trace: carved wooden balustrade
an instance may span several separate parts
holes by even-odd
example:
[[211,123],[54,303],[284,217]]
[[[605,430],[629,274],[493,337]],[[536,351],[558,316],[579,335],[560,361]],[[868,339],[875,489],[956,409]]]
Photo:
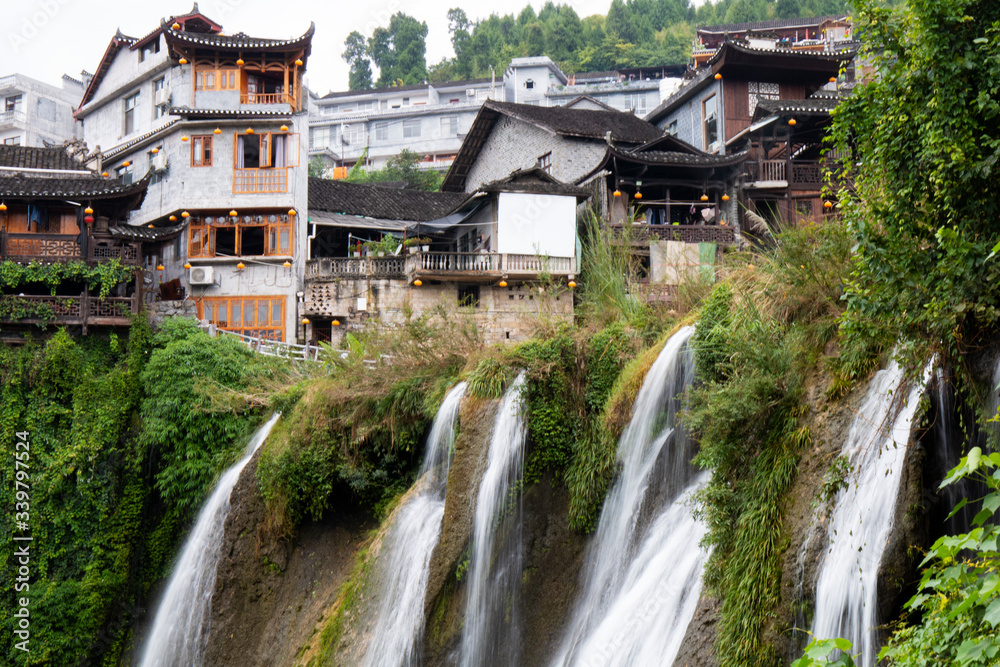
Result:
[[20,233],[0,232],[0,259],[7,259],[19,262],[38,261],[46,263],[86,259],[90,263],[119,259],[123,264],[139,266],[141,260],[139,244],[120,241],[115,239],[93,237],[89,239],[87,255],[84,259],[78,236],[35,233]]
[[67,296],[32,295],[0,295],[0,301],[5,302],[5,308],[0,309],[5,315],[0,316],[1,321],[33,324],[80,325],[86,333],[87,327],[97,325],[128,326],[131,321],[131,316],[139,313],[140,301],[138,294],[128,297],[107,297],[103,300],[83,292],[79,295]]
[[721,245],[731,245],[736,242],[735,230],[732,226],[714,225],[652,225],[645,223],[632,223],[628,234],[625,235],[625,224],[610,224],[615,239],[620,240],[624,237],[629,237],[633,244],[646,246],[652,240],[677,241],[687,243],[712,242]]

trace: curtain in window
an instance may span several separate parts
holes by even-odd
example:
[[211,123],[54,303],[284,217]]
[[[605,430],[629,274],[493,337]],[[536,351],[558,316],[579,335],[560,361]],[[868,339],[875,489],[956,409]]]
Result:
[[287,151],[286,147],[287,141],[287,135],[278,134],[273,136],[275,161],[274,167],[279,168],[283,168],[287,166]]
[[245,137],[242,135],[237,135],[236,158],[236,168],[244,168],[244,152],[245,148],[244,141]]

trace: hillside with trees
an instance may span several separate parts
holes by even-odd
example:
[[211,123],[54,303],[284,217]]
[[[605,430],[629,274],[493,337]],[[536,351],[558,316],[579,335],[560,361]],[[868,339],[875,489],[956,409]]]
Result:
[[350,66],[350,90],[487,77],[494,71],[501,76],[512,58],[548,55],[566,72],[587,72],[684,63],[688,59],[696,26],[839,14],[848,12],[847,0],[719,0],[694,7],[689,0],[613,0],[607,14],[581,18],[570,5],[547,2],[537,14],[529,4],[518,13],[472,21],[462,8],[448,10],[449,31],[455,55],[428,66],[426,62],[427,24],[401,12],[392,15],[388,27],[377,27],[369,37],[354,30],[347,38],[342,56]]

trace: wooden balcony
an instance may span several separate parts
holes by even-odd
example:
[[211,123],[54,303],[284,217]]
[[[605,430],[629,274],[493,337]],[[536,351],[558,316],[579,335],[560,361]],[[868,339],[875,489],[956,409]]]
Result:
[[470,281],[490,281],[505,275],[512,278],[533,279],[544,273],[557,278],[575,275],[577,271],[575,258],[499,253],[419,252],[411,255],[377,258],[326,258],[310,260],[306,267],[305,280],[366,279],[406,279],[427,278]]
[[127,265],[138,265],[141,261],[139,245],[105,238],[89,238],[87,257],[83,256],[79,242],[78,236],[34,233],[18,233],[0,232],[0,258],[20,262],[38,261],[48,263],[59,261],[85,260],[94,263],[118,259]]
[[[131,316],[139,313],[140,301],[138,295],[127,297],[108,297],[102,300],[85,293],[75,296],[0,295],[0,301],[3,305],[0,309],[0,321],[22,324],[45,325],[49,324],[82,326],[85,334],[89,326],[130,326]],[[20,311],[25,315],[18,318],[12,314]]]
[[294,104],[294,98],[288,94],[282,93],[241,93],[240,104]]
[[258,193],[283,193],[288,191],[288,168],[284,167],[274,168],[234,168],[233,192],[237,194]]
[[763,160],[761,161],[749,161],[744,164],[747,170],[747,181],[757,188],[765,188],[769,187],[814,190],[822,189],[824,169],[819,161],[809,160]]
[[[712,242],[721,245],[733,245],[736,241],[735,230],[732,226],[712,225],[652,225],[645,223],[632,223],[629,235],[633,245],[647,246],[651,240],[675,241],[690,243]],[[624,224],[610,224],[615,239],[621,240],[625,234]]]

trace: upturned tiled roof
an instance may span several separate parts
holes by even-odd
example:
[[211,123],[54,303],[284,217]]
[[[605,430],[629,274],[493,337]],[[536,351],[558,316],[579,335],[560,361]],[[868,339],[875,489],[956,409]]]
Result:
[[310,178],[308,199],[310,211],[314,210],[384,219],[425,222],[438,219],[453,212],[470,197],[466,193],[432,192],[408,189],[388,188],[375,185],[350,183],[333,180]]
[[127,240],[136,240],[140,241],[155,240],[168,240],[183,230],[186,224],[180,224],[168,227],[154,227],[131,225],[114,225],[110,226],[108,231],[112,237]]
[[560,181],[556,179],[539,167],[534,167],[528,169],[516,170],[506,177],[483,185],[478,188],[481,192],[500,192],[546,194],[572,196],[583,198],[590,196],[590,190]]
[[0,145],[0,167],[6,167],[26,169],[39,169],[73,171],[88,171],[83,164],[72,156],[63,147],[34,147],[5,145]]
[[545,128],[562,135],[603,140],[609,131],[613,141],[639,144],[648,142],[663,135],[662,130],[627,111],[583,109],[560,107],[547,107],[487,100],[483,106],[497,111],[505,115]]
[[235,109],[231,108],[219,109],[182,107],[169,107],[168,114],[188,118],[212,119],[239,118],[281,118],[286,119],[291,118],[293,113],[290,109]]
[[307,31],[298,37],[285,40],[253,37],[241,32],[231,35],[225,35],[213,33],[189,32],[172,29],[172,22],[168,19],[163,19],[160,27],[169,42],[186,45],[193,47],[204,47],[237,50],[290,50],[300,47],[305,47],[307,54],[315,28],[315,24],[311,23]]
[[846,20],[847,16],[830,15],[820,17],[779,19],[763,21],[724,24],[705,26],[698,28],[698,32],[711,33],[733,33],[749,31],[803,27],[816,27],[827,21]]
[[22,197],[29,198],[77,198],[102,199],[120,197],[144,192],[152,173],[151,171],[138,181],[126,185],[116,178],[104,178],[100,176],[67,175],[63,176],[26,176],[18,173],[8,176],[0,173],[0,196],[12,198]]

